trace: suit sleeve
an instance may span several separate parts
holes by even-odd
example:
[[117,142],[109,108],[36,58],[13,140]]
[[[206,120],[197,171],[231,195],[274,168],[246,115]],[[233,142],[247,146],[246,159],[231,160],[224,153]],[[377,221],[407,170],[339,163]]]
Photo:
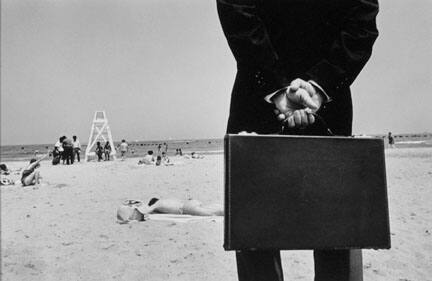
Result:
[[270,39],[265,25],[259,15],[257,5],[255,0],[217,0],[217,8],[222,28],[231,50],[238,63],[248,63],[253,62],[265,66],[270,67],[274,65],[278,59],[278,55],[274,49]]
[[[370,57],[372,52],[372,47],[378,35],[378,31],[376,27],[376,17],[378,13],[378,4],[377,0],[358,0],[345,12],[346,16],[336,22],[338,30],[335,40],[331,43],[329,51],[324,58],[306,72],[306,76],[318,84],[329,94],[330,98],[338,98],[338,89],[350,86],[358,75]],[[327,23],[331,25],[336,23]]]

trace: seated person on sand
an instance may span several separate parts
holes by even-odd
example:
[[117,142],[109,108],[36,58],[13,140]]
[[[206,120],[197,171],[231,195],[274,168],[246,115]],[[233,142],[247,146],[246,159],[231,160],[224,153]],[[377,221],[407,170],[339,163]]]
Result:
[[203,159],[204,157],[204,156],[199,154],[195,152],[192,152],[191,154],[191,158],[196,159]]
[[23,170],[21,180],[22,185],[25,186],[40,184],[40,181],[41,177],[39,171],[36,171],[37,168],[40,167],[40,163],[44,158],[48,157],[48,153],[38,160],[36,159],[32,159],[30,160],[30,164]]
[[164,165],[170,164],[170,160],[166,154],[166,152],[162,152],[162,163],[166,164]]
[[156,159],[155,165],[158,166],[160,166],[162,162],[162,158],[159,154]]
[[153,151],[151,150],[150,149],[147,153],[147,155],[142,159],[138,161],[138,164],[143,164],[150,165],[154,164],[155,160],[153,155]]
[[0,185],[13,185],[14,183],[14,181],[6,176],[10,174],[12,172],[8,168],[6,164],[0,164]]
[[11,171],[8,168],[6,164],[0,164],[0,174],[3,175],[9,175]]
[[162,214],[168,214],[202,216],[223,216],[224,214],[223,206],[219,204],[215,204],[205,205],[200,201],[192,199],[187,200],[171,199],[164,199],[152,198],[147,205],[144,205],[140,202],[126,202],[125,205],[119,208],[117,214],[117,218],[121,221],[137,220],[142,221],[149,219],[149,214],[153,214],[157,213]]

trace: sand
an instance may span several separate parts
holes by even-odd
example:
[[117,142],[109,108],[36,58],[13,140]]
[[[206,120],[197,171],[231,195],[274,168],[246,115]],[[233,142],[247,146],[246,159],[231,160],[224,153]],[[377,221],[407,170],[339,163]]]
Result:
[[[116,224],[116,209],[125,199],[139,199],[146,200],[154,196],[198,199],[206,203],[223,203],[223,155],[208,155],[203,159],[183,159],[181,164],[166,167],[136,166],[137,159],[122,161],[81,163],[70,166],[63,165],[51,166],[49,162],[43,162],[40,172],[48,183],[37,188],[16,186],[1,187],[1,236],[2,280],[188,280],[236,280],[235,254],[223,251],[223,221],[214,219],[185,222],[159,221],[136,222],[128,224]],[[415,148],[411,149],[394,149],[386,151],[387,176],[389,196],[392,246],[391,250],[364,250],[364,280],[426,281],[432,279],[432,148]],[[311,251],[284,251],[282,255],[285,280],[313,280],[313,263]],[[14,169],[26,166],[26,162],[10,162],[9,166]]]

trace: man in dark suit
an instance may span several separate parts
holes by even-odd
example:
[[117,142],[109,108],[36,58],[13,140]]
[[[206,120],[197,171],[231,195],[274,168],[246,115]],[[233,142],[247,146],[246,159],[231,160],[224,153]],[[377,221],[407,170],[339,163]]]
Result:
[[[314,128],[317,115],[325,121],[325,125],[334,135],[351,136],[352,124],[352,106],[350,86],[370,57],[373,45],[377,37],[376,18],[378,11],[378,0],[217,0],[217,8],[224,33],[237,63],[237,74],[232,94],[227,133],[246,131],[264,134],[281,132],[281,123],[285,127],[297,129],[296,133],[323,134]],[[361,250],[314,250],[315,281],[332,280],[362,280]],[[237,261],[239,280],[283,280],[279,251],[239,251],[237,255]]]

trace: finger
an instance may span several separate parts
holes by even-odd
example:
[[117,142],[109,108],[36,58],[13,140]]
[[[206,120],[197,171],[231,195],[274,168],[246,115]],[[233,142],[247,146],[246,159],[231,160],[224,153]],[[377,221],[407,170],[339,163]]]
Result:
[[303,127],[307,127],[309,124],[309,120],[306,112],[304,111],[306,110],[300,110],[301,120],[301,126]]
[[300,87],[301,88],[302,83],[302,79],[298,78],[294,80],[290,83],[290,85],[289,89],[293,91],[297,91]]
[[294,80],[293,80],[290,85],[294,90],[299,90],[297,89],[301,88],[308,90],[309,89],[311,85],[306,81],[302,79],[298,78]]
[[295,126],[294,117],[291,115],[292,116],[288,117],[287,122],[289,128],[294,128]]
[[286,118],[285,114],[281,114],[283,113],[279,114],[278,113],[277,118],[280,122],[281,121],[285,120]]
[[297,94],[301,104],[306,107],[308,107],[315,110],[319,108],[318,107],[313,100],[306,90],[300,89],[295,93]]
[[308,115],[309,124],[314,124],[315,120],[315,116],[314,115],[309,113],[310,114],[306,114]]
[[295,127],[300,127],[302,125],[301,120],[301,115],[299,110],[296,110],[293,115],[294,119]]

